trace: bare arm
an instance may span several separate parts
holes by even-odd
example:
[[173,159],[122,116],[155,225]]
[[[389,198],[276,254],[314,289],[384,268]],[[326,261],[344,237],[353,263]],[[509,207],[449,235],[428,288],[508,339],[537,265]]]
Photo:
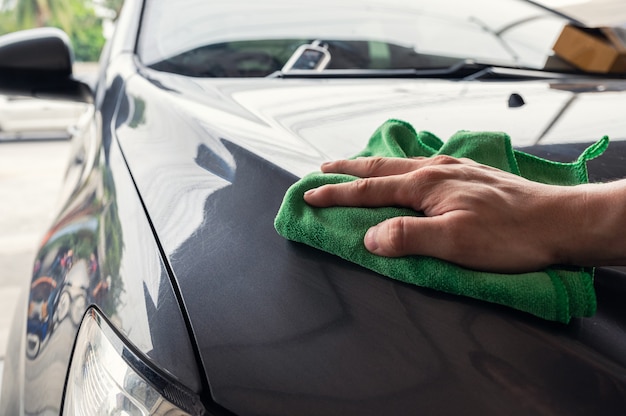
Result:
[[314,206],[405,206],[424,213],[426,217],[401,217],[388,220],[370,229],[364,239],[365,247],[375,254],[394,257],[413,254],[433,256],[472,268],[489,271],[519,272],[536,270],[552,264],[588,265],[592,266],[626,264],[626,180],[605,184],[590,184],[566,187],[541,184],[465,159],[440,156],[426,159],[365,158],[332,162],[322,165],[322,172],[345,173],[364,178],[350,183],[323,186],[305,193],[305,201]]

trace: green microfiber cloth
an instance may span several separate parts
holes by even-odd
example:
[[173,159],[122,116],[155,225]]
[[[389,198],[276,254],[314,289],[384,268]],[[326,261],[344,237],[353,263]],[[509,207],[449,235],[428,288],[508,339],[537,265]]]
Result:
[[[371,208],[337,207],[315,208],[304,202],[303,193],[324,184],[352,181],[357,178],[348,175],[314,172],[304,177],[289,188],[275,220],[275,229],[284,237],[334,254],[391,278],[424,287],[504,305],[550,320],[566,323],[573,317],[592,316],[597,308],[593,284],[593,268],[550,267],[538,272],[515,274],[488,273],[467,269],[439,259],[422,256],[409,256],[398,258],[381,257],[370,253],[364,247],[363,238],[369,228],[389,218],[399,216],[418,216],[423,215],[410,209],[393,207]],[[429,132],[416,132],[410,124],[397,120],[389,120],[376,130],[364,151],[355,156],[410,157],[444,155],[463,157],[513,173],[534,181],[562,185],[574,185],[588,182],[586,162],[600,155],[609,144],[606,136],[585,150],[577,160],[571,163],[562,163],[547,160],[513,149],[508,135],[500,132],[481,132],[459,131],[445,143]]]

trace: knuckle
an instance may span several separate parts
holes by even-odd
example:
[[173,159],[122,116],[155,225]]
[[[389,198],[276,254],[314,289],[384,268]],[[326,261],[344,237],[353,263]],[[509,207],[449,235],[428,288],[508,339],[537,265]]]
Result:
[[401,217],[391,220],[388,224],[387,233],[388,245],[391,250],[396,253],[405,253],[407,246],[407,221],[405,217]]
[[371,180],[368,178],[361,178],[363,179],[358,179],[352,182],[354,189],[357,194],[367,194],[371,187]]
[[447,155],[438,155],[433,157],[432,158],[432,163],[437,165],[452,164],[456,164],[460,163],[460,159]]
[[475,165],[478,163],[473,160],[469,158],[464,157],[462,158],[457,159],[459,163],[471,165]]
[[363,176],[376,176],[376,173],[382,171],[386,167],[387,163],[387,159],[382,157],[371,157],[364,160],[363,166],[364,170],[363,172]]
[[413,171],[409,173],[412,183],[417,184],[436,182],[444,178],[443,172],[438,167],[434,166],[427,166],[420,169]]

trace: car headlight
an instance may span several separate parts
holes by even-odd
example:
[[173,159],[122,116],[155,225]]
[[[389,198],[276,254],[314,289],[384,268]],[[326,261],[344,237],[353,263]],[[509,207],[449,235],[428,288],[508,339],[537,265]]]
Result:
[[197,396],[168,380],[136,355],[121,339],[96,310],[92,309],[85,315],[78,334],[71,361],[63,407],[63,415],[164,415],[171,416],[188,415],[192,416],[206,414]]

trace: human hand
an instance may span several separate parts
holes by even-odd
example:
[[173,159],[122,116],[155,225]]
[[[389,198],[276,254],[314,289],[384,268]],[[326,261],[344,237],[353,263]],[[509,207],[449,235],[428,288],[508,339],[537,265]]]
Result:
[[450,261],[466,267],[488,271],[517,272],[537,270],[552,264],[569,262],[570,251],[565,246],[576,239],[577,228],[587,226],[580,203],[585,201],[586,188],[547,185],[530,181],[518,176],[465,159],[458,159],[446,156],[438,156],[431,158],[404,159],[400,158],[363,158],[325,163],[321,168],[324,173],[344,173],[362,178],[352,182],[322,186],[303,195],[306,202],[316,207],[343,206],[374,207],[389,206],[408,207],[424,213],[425,217],[399,217],[389,219],[369,229],[364,238],[365,247],[374,254],[393,257],[409,255],[426,255]]

